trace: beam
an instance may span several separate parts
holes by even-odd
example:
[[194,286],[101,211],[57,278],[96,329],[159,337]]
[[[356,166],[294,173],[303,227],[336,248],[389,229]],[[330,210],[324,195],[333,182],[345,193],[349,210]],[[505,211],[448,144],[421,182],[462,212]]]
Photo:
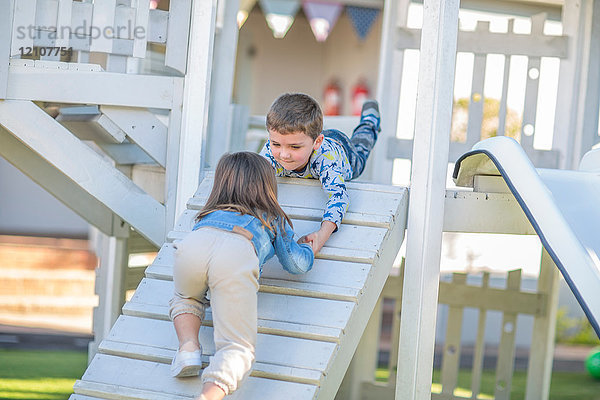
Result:
[[8,72],[11,47],[12,31],[14,0],[0,0],[0,6],[4,11],[0,16],[0,99],[6,99],[6,94],[8,82]]
[[0,102],[0,124],[34,152],[72,180],[90,195],[97,199],[132,226],[141,234],[156,245],[163,244],[165,236],[165,210],[163,205],[158,202],[134,184],[128,178],[102,157],[75,137],[65,128],[33,103],[28,101],[5,100]]
[[121,129],[154,160],[161,166],[165,168],[166,162],[167,128],[154,114],[146,110],[129,107],[124,107],[102,106],[100,110],[105,115]]
[[232,123],[230,110],[233,90],[235,65],[238,37],[237,14],[239,7],[239,0],[219,1],[219,7],[223,8],[221,12],[221,26],[215,35],[214,52],[214,60],[212,64],[211,82],[207,142],[207,159],[206,164],[214,168],[222,154],[230,150],[232,131]]
[[459,0],[438,1],[434,0],[425,0],[420,55],[413,157],[406,255],[406,263],[400,334],[396,391],[396,399],[409,400],[423,400],[431,398],[431,390],[441,248],[444,208],[444,197],[449,146],[458,26]]
[[9,132],[0,126],[0,156],[17,168],[89,223],[107,235],[112,235],[112,211],[50,164],[18,140]]
[[[92,64],[77,65],[68,65],[67,63],[47,62],[45,64],[26,62],[21,65],[13,65],[9,66],[8,82],[6,98],[14,100],[30,100],[77,104],[95,104],[170,109],[173,105],[173,94],[174,86],[181,78],[175,77],[144,75],[125,74],[88,70],[93,68]],[[83,68],[87,70],[72,70],[76,68]],[[54,65],[54,69],[50,69],[50,65]]]

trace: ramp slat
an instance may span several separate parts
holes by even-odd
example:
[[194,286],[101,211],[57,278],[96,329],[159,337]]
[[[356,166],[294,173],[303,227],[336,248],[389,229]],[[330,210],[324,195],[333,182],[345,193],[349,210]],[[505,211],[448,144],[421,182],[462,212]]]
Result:
[[[170,400],[182,398],[194,398],[201,390],[201,380],[196,378],[183,379],[171,378],[169,371],[169,365],[153,362],[125,358],[102,354],[97,354],[92,361],[89,368],[80,380],[75,383],[74,388],[75,393],[109,399],[125,399]],[[318,387],[312,385],[253,377],[249,377],[242,387],[227,399],[251,399],[276,398],[285,392],[285,398],[291,400],[301,400],[313,398]]]
[[[258,293],[258,315],[259,319],[291,322],[299,324],[312,325],[342,329],[354,306],[351,302],[338,301],[296,296],[265,293]],[[174,284],[170,281],[166,281],[144,278],[129,303],[134,303],[152,306],[161,307],[166,315],[168,311],[168,304],[174,293]]]
[[[312,384],[318,384],[322,374],[326,369],[330,358],[336,347],[334,343],[264,334],[259,334],[257,343],[256,364],[254,369],[260,376],[277,375],[291,381],[311,381]],[[177,338],[171,322],[127,316],[120,316],[106,340],[102,342],[100,349],[102,353],[123,355],[127,357],[170,364],[178,345]],[[214,355],[215,349],[213,338],[213,328],[204,326],[200,332],[200,339],[203,346],[204,361],[208,364],[208,357]]]

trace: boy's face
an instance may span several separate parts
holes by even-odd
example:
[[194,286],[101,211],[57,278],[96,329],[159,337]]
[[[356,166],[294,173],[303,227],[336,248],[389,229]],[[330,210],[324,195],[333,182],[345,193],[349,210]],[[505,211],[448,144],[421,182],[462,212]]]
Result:
[[271,151],[276,161],[287,170],[301,170],[306,166],[313,151],[317,149],[321,146],[324,137],[321,133],[314,141],[305,133],[300,131],[283,135],[273,130],[269,130],[269,138],[271,145]]

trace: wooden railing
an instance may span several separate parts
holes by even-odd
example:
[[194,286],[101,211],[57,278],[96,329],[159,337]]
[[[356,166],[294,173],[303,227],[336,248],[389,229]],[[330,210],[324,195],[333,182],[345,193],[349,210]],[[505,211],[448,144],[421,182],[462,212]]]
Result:
[[[467,284],[467,273],[453,273],[451,282],[439,282],[439,304],[448,306],[447,320],[441,366],[441,379],[432,392],[432,399],[476,399],[481,393],[481,383],[485,343],[484,336],[488,311],[503,313],[498,349],[493,393],[485,393],[497,399],[509,399],[514,368],[515,342],[517,327],[517,315],[533,315],[534,322],[527,374],[527,399],[543,399],[548,394],[553,354],[553,346],[546,345],[553,342],[557,295],[558,271],[545,250],[542,256],[541,270],[536,291],[521,291],[521,270],[509,271],[506,277],[506,288],[489,287],[490,273],[484,272],[479,286]],[[379,304],[366,330],[349,371],[352,375],[352,380],[360,380],[354,383],[354,390],[348,389],[349,383],[342,393],[349,399],[375,400],[394,399],[398,361],[398,349],[402,296],[403,266],[399,275],[389,277],[382,293]],[[380,334],[382,305],[383,299],[391,299],[394,305],[392,328],[390,361],[387,367],[388,382],[375,382],[375,364],[372,357],[366,363],[363,354],[377,354]],[[460,365],[463,313],[466,307],[477,309],[479,314],[472,362],[470,386],[457,391]],[[465,397],[459,393],[471,392],[471,396]],[[370,331],[374,338],[367,337]]]

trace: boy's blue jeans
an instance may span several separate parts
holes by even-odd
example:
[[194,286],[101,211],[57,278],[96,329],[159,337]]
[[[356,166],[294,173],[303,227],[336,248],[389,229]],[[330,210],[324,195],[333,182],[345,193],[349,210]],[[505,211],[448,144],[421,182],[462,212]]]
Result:
[[352,179],[358,178],[362,173],[365,167],[367,159],[377,140],[378,127],[370,121],[362,119],[360,124],[354,130],[350,138],[339,130],[331,129],[323,131],[324,136],[334,139],[341,144],[345,151],[352,169]]

